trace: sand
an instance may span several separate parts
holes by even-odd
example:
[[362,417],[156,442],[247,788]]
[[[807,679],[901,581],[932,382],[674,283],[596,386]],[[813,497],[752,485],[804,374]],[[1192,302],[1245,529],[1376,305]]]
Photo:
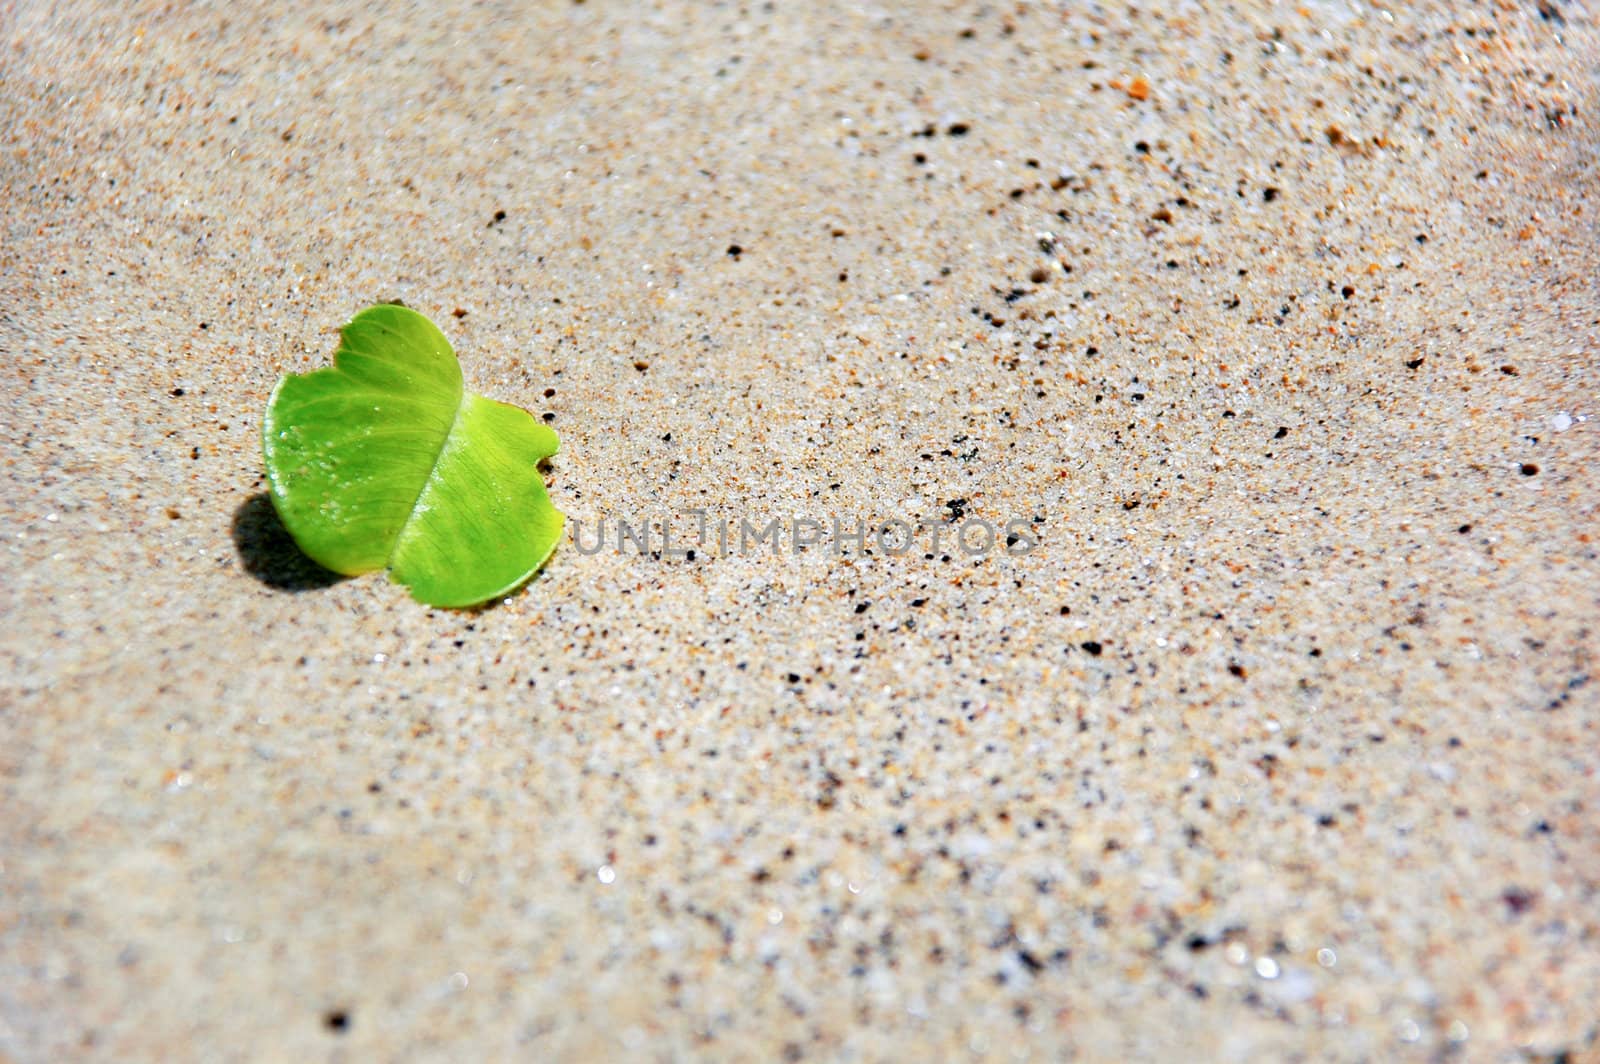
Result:
[[[0,1056],[8,1060],[1587,1060],[1600,1053],[1600,673],[1600,471],[1600,28],[1585,4],[1139,6],[543,3],[317,9],[22,2],[0,10],[0,462]],[[352,313],[393,298],[429,314],[455,342],[470,388],[529,408],[562,433],[549,490],[580,531],[529,586],[478,612],[425,609],[380,574],[337,580],[296,556],[266,502],[258,427],[277,378],[325,364]],[[670,543],[616,549],[616,520],[668,524]],[[737,542],[777,517],[781,542]],[[797,518],[827,533],[797,552]]]

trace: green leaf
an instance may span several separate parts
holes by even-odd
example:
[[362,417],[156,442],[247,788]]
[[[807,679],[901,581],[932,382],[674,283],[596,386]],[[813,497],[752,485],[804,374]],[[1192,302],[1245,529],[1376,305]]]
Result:
[[465,392],[459,364],[447,339],[427,317],[398,305],[378,305],[362,311],[343,328],[333,367],[283,378],[272,395],[263,425],[263,445],[272,498],[284,525],[305,554],[327,568],[350,576],[386,567],[420,602],[456,608],[478,604],[516,588],[544,564],[559,540],[565,519],[549,500],[536,464],[558,450],[558,435],[519,408]]

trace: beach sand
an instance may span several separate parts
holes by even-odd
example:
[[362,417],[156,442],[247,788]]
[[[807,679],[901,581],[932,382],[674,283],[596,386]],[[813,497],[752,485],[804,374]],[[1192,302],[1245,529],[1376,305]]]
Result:
[[[0,1057],[9,1060],[1575,1060],[1600,1055],[1600,559],[1599,26],[1582,3],[1145,6],[590,3],[276,7],[22,2],[0,10],[0,463]],[[567,541],[532,583],[486,610],[426,609],[381,574],[337,580],[296,555],[265,497],[259,423],[278,377],[324,365],[356,310],[396,298],[432,317],[454,342],[471,389],[530,409],[562,434],[549,491],[593,552]],[[712,533],[691,557],[616,541],[616,521],[666,523],[678,549],[704,516]],[[737,542],[777,517],[779,542]],[[826,533],[796,551],[797,519]]]

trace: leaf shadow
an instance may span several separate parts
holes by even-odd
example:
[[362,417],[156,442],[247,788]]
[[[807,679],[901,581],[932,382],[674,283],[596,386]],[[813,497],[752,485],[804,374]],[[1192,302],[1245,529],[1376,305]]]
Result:
[[231,531],[234,544],[244,570],[261,583],[271,588],[298,593],[325,588],[347,579],[344,575],[328,570],[307,557],[298,547],[282,523],[268,494],[260,493],[249,498],[235,510]]

